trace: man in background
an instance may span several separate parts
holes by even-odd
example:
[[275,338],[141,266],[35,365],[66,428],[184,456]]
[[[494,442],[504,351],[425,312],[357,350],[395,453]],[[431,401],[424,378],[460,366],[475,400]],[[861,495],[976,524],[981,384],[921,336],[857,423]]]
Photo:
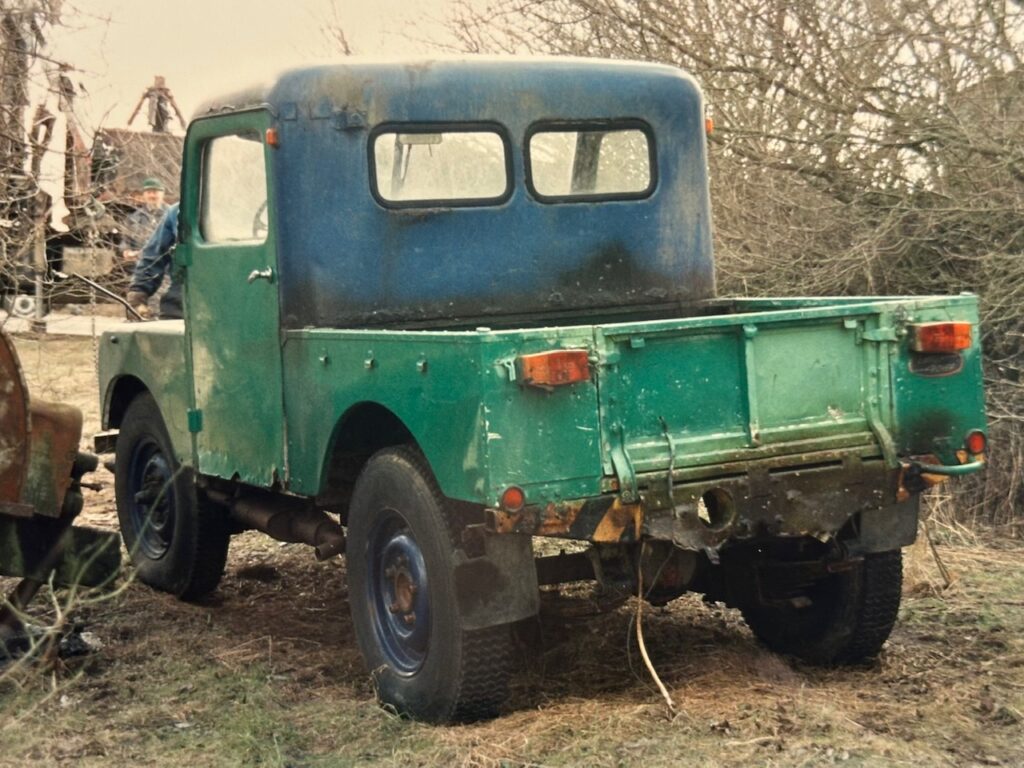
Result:
[[148,305],[150,297],[157,293],[166,275],[170,275],[170,286],[159,301],[159,319],[179,319],[183,317],[181,284],[175,279],[172,269],[171,253],[176,242],[179,205],[175,204],[167,209],[166,213],[149,240],[142,249],[126,298],[129,305],[144,318],[151,318],[153,313]]
[[140,252],[151,236],[169,208],[164,202],[165,187],[157,178],[149,177],[142,182],[141,195],[143,204],[129,215],[126,220],[125,243],[127,247],[122,254],[126,262],[132,263],[137,261]]

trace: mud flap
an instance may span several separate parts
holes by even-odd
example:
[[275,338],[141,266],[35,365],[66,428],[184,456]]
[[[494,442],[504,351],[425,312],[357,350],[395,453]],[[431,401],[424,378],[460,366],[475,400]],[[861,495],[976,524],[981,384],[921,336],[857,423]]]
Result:
[[920,497],[915,495],[910,499],[884,508],[865,510],[860,513],[858,524],[858,537],[848,543],[848,548],[851,554],[866,554],[890,551],[911,545],[915,541],[917,533]]
[[463,629],[472,630],[510,623],[534,616],[539,610],[539,589],[533,557],[531,537],[523,535],[501,535],[487,534],[482,537],[485,552],[477,557],[469,557],[459,549],[453,573]]

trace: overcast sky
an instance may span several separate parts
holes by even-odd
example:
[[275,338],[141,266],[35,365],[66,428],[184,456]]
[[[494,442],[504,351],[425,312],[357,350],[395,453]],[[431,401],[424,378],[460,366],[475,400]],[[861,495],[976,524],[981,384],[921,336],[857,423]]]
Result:
[[[257,82],[276,70],[296,65],[337,60],[340,54],[323,33],[323,27],[337,19],[356,53],[368,55],[406,55],[430,50],[425,43],[404,38],[403,32],[422,37],[440,35],[429,20],[443,18],[453,0],[244,0],[68,0],[64,6],[65,27],[50,31],[50,53],[78,69],[73,78],[89,91],[76,101],[76,111],[88,130],[97,126],[124,127],[139,97],[157,74],[164,76],[187,120],[206,96]],[[132,127],[146,130],[145,116],[141,113]]]

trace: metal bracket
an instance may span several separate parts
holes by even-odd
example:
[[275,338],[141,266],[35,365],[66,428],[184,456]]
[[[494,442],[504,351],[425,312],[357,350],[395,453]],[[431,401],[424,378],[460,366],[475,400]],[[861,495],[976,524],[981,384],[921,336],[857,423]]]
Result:
[[636,475],[631,461],[625,448],[624,430],[621,424],[616,424],[613,429],[617,434],[618,439],[612,441],[609,450],[614,470],[619,479],[621,490],[621,499],[623,503],[635,503],[639,498]]
[[866,330],[861,333],[861,338],[866,341],[879,342],[891,341],[893,342],[898,341],[895,327],[882,327],[872,330]]

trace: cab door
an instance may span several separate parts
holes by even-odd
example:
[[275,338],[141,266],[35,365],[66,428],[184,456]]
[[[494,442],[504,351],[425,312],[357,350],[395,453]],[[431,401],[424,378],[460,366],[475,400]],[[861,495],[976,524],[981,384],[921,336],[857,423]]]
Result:
[[278,288],[271,176],[271,149],[264,141],[271,117],[262,109],[201,119],[191,124],[186,139],[177,263],[185,268],[185,309],[193,395],[189,424],[194,436],[194,457],[200,473],[264,486],[286,481]]

